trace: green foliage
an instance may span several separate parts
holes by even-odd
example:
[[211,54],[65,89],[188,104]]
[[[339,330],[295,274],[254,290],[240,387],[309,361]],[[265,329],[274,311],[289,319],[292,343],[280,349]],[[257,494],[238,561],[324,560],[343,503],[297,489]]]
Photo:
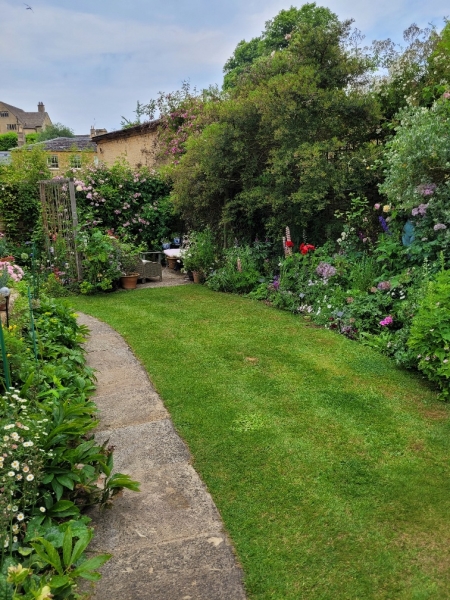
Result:
[[[80,577],[93,581],[99,578],[97,570],[110,556],[105,554],[86,559],[85,552],[94,532],[87,525],[89,519],[80,515],[81,510],[94,504],[109,508],[115,495],[125,488],[138,492],[139,484],[121,473],[113,474],[113,453],[106,443],[98,445],[91,433],[96,424],[96,405],[89,399],[93,391],[93,372],[85,364],[85,351],[81,345],[86,339],[87,328],[77,325],[76,317],[67,304],[50,299],[41,293],[40,300],[33,302],[34,326],[32,330],[26,297],[18,296],[14,306],[14,324],[4,331],[14,388],[0,396],[0,423],[3,453],[0,462],[0,477],[3,493],[0,497],[0,592],[8,595],[14,590],[14,598],[28,600],[53,597],[57,600],[77,598],[76,579]],[[26,287],[20,284],[21,291],[26,293]],[[102,478],[103,486],[97,485]]]
[[0,170],[0,210],[5,226],[5,231],[9,240],[16,244],[20,244],[31,239],[35,231],[39,229],[38,225],[40,214],[40,205],[38,180],[50,179],[50,172],[47,165],[47,155],[42,148],[37,147],[30,150],[21,149],[13,151],[11,164],[3,166]]
[[371,288],[379,273],[379,268],[374,258],[365,254],[351,267],[349,275],[349,280],[351,288],[363,292],[367,292]]
[[450,390],[449,386],[450,370],[450,271],[446,270],[439,273],[434,281],[430,281],[423,291],[423,296],[420,302],[419,308],[412,321],[410,336],[408,340],[409,347],[417,354],[418,368],[426,374],[429,379],[437,383],[441,390],[441,396],[446,399],[450,399]]
[[74,137],[74,133],[72,129],[60,123],[56,123],[46,127],[43,131],[42,131],[37,134],[36,142],[40,142],[53,139],[60,137]]
[[80,291],[84,294],[89,294],[101,291],[107,291],[113,289],[115,283],[121,275],[119,259],[119,249],[115,239],[110,235],[104,233],[97,228],[84,227],[80,229],[77,239],[79,250],[82,254],[83,281],[80,285]]
[[239,237],[250,238],[255,234],[274,233],[287,225],[298,230],[314,228],[317,217],[321,213],[321,228],[338,207],[346,207],[351,193],[364,196],[371,192],[379,176],[370,166],[380,154],[380,148],[373,143],[380,116],[377,104],[373,97],[362,92],[360,84],[371,68],[369,59],[351,48],[349,24],[332,21],[325,26],[309,27],[304,24],[298,26],[292,35],[286,48],[254,62],[227,98],[206,105],[197,122],[202,124],[198,131],[186,140],[186,151],[169,173],[173,182],[173,198],[176,207],[194,229],[208,224],[214,229],[225,226]]
[[256,286],[269,275],[270,267],[269,259],[271,247],[271,243],[255,242],[252,247],[246,245],[233,247],[224,251],[222,265],[211,274],[207,280],[207,285],[211,290],[243,294],[253,291]]
[[405,252],[409,260],[421,265],[425,258],[433,263],[442,251],[446,265],[450,260],[450,238],[449,234],[450,216],[449,206],[450,196],[450,151],[448,143],[450,132],[450,100],[444,99],[436,102],[431,108],[409,108],[400,113],[401,124],[396,128],[396,136],[388,145],[385,158],[386,170],[386,177],[380,189],[397,210],[393,214],[402,225],[408,218],[414,227],[414,239]]
[[435,26],[423,29],[414,24],[405,30],[403,36],[406,43],[405,48],[395,44],[390,40],[374,42],[372,48],[375,62],[386,71],[387,75],[374,77],[373,88],[382,106],[386,121],[383,127],[383,135],[390,137],[391,121],[396,122],[396,113],[401,109],[409,105],[418,106],[430,106],[433,102],[441,97],[450,87],[450,72],[449,68],[450,48],[450,27],[446,18],[445,25],[440,33]]
[[206,274],[215,266],[217,259],[217,246],[212,231],[208,228],[202,231],[191,231],[189,234],[189,247],[184,250],[182,254],[182,260],[185,269],[189,271],[195,271]]
[[119,266],[121,270],[121,275],[129,275],[136,274],[136,266],[139,259],[139,252],[142,250],[130,243],[116,241],[115,244],[118,249],[118,254]]
[[254,38],[248,42],[242,40],[237,46],[231,58],[224,65],[224,89],[229,89],[238,85],[239,77],[259,58],[268,55],[272,52],[281,50],[288,47],[290,38],[295,30],[302,27],[310,29],[318,27],[325,27],[333,23],[337,23],[337,16],[327,8],[317,7],[315,3],[306,3],[299,9],[292,6],[287,10],[281,10],[275,18],[266,22],[265,29],[259,37]]
[[18,134],[14,132],[4,134],[0,134],[0,151],[7,151],[18,146]]
[[38,133],[29,133],[31,134],[26,134],[25,137],[26,144],[33,144],[37,142],[38,140]]

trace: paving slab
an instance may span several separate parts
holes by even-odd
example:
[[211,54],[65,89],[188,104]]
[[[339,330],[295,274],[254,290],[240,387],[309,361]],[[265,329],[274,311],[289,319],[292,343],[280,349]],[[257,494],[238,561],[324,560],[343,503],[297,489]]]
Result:
[[123,392],[108,393],[101,396],[96,396],[95,401],[100,412],[101,416],[101,421],[96,431],[116,429],[122,426],[136,425],[157,420],[168,418],[168,413],[160,399],[159,395],[148,386],[143,386],[127,392],[126,403],[126,410],[124,410],[124,397]]
[[[125,490],[116,498],[112,510],[101,511],[94,507],[89,513],[96,531],[91,548],[98,552],[111,552],[114,556],[101,570],[103,577],[93,589],[83,588],[95,600],[245,600],[243,574],[214,502],[192,465],[189,450],[175,430],[169,414],[143,368],[120,335],[104,323],[81,313],[78,320],[89,327],[92,335],[86,344],[88,365],[95,369],[98,380],[96,400],[101,418],[95,435],[99,442],[109,441],[115,448],[115,471],[126,473],[141,483],[141,492],[136,493]],[[179,274],[171,277],[171,285],[183,283]]]

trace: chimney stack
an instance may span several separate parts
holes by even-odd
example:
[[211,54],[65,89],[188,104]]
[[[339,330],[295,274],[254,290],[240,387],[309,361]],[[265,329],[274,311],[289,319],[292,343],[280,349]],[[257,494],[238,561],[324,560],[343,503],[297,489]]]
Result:
[[40,113],[44,113],[45,111],[45,107],[43,103],[41,102],[39,102],[38,105],[38,112]]

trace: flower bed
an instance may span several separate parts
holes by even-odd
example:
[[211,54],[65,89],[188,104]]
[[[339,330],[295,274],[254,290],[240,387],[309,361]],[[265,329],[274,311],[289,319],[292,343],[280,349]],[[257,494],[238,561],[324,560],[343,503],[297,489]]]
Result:
[[85,552],[93,534],[88,517],[81,514],[84,508],[94,505],[109,506],[114,495],[124,487],[137,490],[139,485],[120,473],[112,476],[113,460],[112,449],[95,442],[92,431],[96,424],[96,407],[90,398],[94,390],[94,373],[85,364],[83,343],[88,329],[77,324],[76,317],[67,305],[44,296],[33,302],[31,320],[25,285],[15,305],[14,324],[3,331],[13,386],[0,397],[0,424],[1,434],[0,479],[2,491],[0,498],[0,537],[1,551],[0,590],[5,598],[44,599],[76,598],[76,583],[78,576],[93,581],[100,577],[97,570],[110,556],[104,555],[87,558]]

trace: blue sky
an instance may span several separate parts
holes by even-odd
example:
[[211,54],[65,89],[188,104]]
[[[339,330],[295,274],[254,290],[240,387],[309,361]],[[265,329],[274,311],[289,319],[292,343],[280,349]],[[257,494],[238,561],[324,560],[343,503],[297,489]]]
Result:
[[[224,3],[217,0],[81,0],[28,0],[34,11],[27,10],[22,0],[0,0],[0,54],[2,61],[0,76],[0,100],[27,110],[37,110],[37,102],[43,101],[52,120],[72,127],[76,133],[87,133],[91,125],[112,130],[119,128],[122,114],[131,119],[138,99],[144,103],[161,91],[172,91],[179,88],[184,79],[199,88],[222,82],[222,68],[239,41],[259,35],[266,21],[293,4],[301,6],[299,2],[276,0],[228,0]],[[398,42],[402,41],[402,31],[414,21],[422,28],[431,22],[441,30],[444,17],[450,14],[448,0],[409,1],[405,0],[331,0],[317,4],[330,7],[341,19],[353,18],[368,42],[389,37]]]

